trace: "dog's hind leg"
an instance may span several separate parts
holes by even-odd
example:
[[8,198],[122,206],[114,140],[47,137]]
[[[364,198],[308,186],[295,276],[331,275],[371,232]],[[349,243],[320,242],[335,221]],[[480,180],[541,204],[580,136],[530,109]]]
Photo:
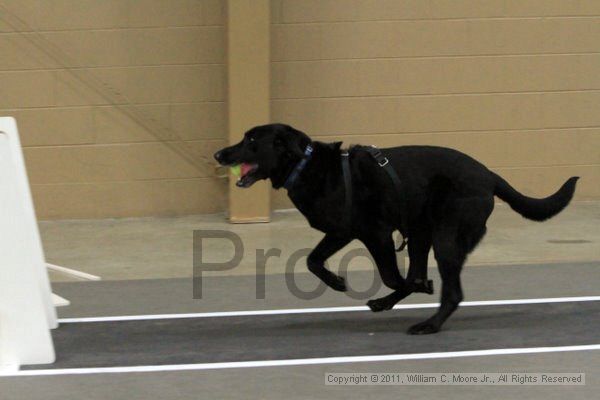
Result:
[[433,294],[433,285],[431,280],[428,280],[428,256],[432,245],[431,230],[424,221],[418,224],[418,228],[413,230],[410,234],[410,239],[408,243],[408,251],[410,263],[406,280],[408,288],[413,292],[420,292],[429,294]]
[[307,265],[309,270],[331,288],[337,291],[345,291],[347,290],[344,278],[337,275],[325,268],[325,264],[326,260],[349,243],[351,239],[337,237],[327,234],[318,244],[309,255],[307,259]]
[[393,239],[391,233],[388,235],[375,235],[362,242],[364,242],[374,259],[383,282],[388,287],[395,290],[394,292],[384,297],[377,299],[368,301],[367,305],[373,312],[377,312],[392,309],[395,304],[410,294],[411,292],[407,290],[407,286],[398,269]]
[[460,281],[460,273],[466,257],[465,253],[457,244],[456,232],[457,226],[445,226],[435,231],[433,237],[433,243],[434,251],[442,281],[442,285],[441,304],[437,312],[430,318],[409,328],[408,334],[429,334],[438,332],[445,321],[458,307],[459,303],[463,300],[463,294]]
[[454,204],[448,208],[448,215],[438,226],[434,227],[432,240],[435,257],[442,280],[441,304],[437,312],[430,318],[409,328],[408,334],[428,334],[438,332],[443,324],[458,307],[459,303],[463,300],[463,293],[460,280],[460,273],[467,256],[474,248],[484,235],[486,231],[485,224],[493,208],[493,198],[474,197],[472,198],[455,200]]

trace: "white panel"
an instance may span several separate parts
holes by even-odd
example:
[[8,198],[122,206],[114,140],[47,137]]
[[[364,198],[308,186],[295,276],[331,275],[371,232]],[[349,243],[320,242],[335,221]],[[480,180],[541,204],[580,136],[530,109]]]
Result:
[[57,326],[56,312],[52,301],[49,281],[25,168],[15,120],[11,118],[0,118],[0,366],[53,363],[55,358],[50,329]]

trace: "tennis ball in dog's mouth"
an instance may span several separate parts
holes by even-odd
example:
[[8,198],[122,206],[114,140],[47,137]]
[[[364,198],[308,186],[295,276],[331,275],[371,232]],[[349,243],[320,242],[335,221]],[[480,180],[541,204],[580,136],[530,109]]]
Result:
[[241,173],[241,165],[239,164],[232,166],[230,169],[233,175],[237,177],[240,177]]

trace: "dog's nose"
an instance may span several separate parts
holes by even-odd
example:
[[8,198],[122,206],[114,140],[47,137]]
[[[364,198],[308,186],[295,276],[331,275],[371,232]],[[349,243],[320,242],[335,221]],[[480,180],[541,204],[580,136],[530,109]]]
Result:
[[214,157],[217,162],[221,162],[223,154],[222,150],[218,151],[214,154]]

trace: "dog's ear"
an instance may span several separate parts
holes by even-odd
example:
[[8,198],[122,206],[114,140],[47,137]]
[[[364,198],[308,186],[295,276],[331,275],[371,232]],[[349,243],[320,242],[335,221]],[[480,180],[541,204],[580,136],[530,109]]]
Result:
[[344,142],[341,141],[337,142],[333,142],[332,145],[335,150],[339,150],[341,147],[343,143]]
[[281,131],[277,132],[275,139],[275,144],[283,147],[286,151],[295,156],[301,158],[306,157],[302,148],[302,136],[295,131],[286,129]]

